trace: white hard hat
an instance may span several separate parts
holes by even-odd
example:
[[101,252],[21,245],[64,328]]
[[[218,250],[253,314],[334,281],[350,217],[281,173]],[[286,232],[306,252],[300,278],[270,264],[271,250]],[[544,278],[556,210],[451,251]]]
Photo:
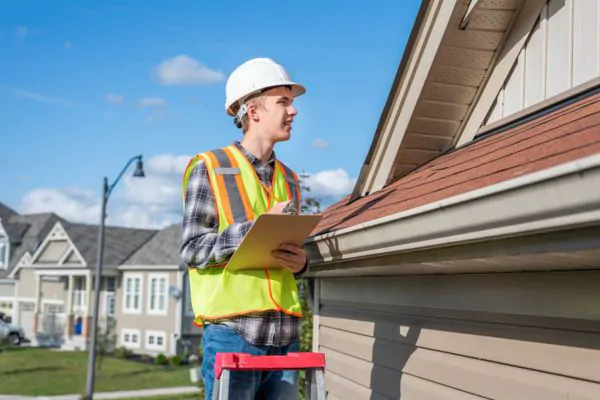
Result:
[[226,84],[226,97],[225,108],[227,113],[232,116],[236,115],[232,108],[236,103],[241,104],[246,98],[255,93],[271,87],[284,86],[290,86],[295,98],[305,93],[305,88],[301,85],[292,81],[286,69],[269,58],[254,58],[242,64],[231,73]]

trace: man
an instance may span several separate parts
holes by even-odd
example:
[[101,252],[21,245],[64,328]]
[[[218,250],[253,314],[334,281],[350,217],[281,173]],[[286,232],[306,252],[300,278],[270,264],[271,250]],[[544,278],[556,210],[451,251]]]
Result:
[[[213,391],[215,354],[219,352],[241,352],[256,355],[281,355],[299,351],[300,324],[302,315],[296,281],[308,268],[305,250],[297,246],[284,244],[271,255],[279,261],[281,269],[265,269],[258,265],[256,270],[233,273],[225,268],[228,259],[240,244],[255,220],[262,213],[279,214],[300,209],[300,191],[297,175],[275,156],[274,147],[277,142],[289,141],[296,112],[293,99],[305,93],[304,87],[292,81],[284,68],[270,59],[258,58],[244,63],[231,73],[226,85],[226,112],[233,117],[235,125],[243,131],[243,139],[223,148],[200,154],[191,160],[184,175],[184,213],[181,255],[189,270],[190,295],[197,325],[204,326],[202,342],[204,356],[202,370],[206,399],[210,399]],[[298,374],[293,371],[231,373],[230,398],[238,400],[265,399],[298,399]]]

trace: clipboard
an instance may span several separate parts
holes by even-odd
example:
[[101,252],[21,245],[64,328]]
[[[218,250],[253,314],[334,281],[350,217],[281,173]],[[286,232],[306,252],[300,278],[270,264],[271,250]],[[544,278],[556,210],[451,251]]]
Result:
[[233,272],[257,269],[283,269],[272,256],[271,252],[277,249],[281,243],[289,243],[301,246],[322,218],[321,214],[301,215],[277,214],[261,214],[246,235],[240,246],[236,250],[227,263],[225,268]]

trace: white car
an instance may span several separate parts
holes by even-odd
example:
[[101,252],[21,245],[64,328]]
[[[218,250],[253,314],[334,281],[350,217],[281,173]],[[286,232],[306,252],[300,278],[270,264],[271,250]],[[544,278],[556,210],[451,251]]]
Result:
[[7,340],[9,344],[14,345],[20,345],[24,341],[25,337],[24,330],[19,326],[12,324],[10,324],[0,319],[0,341]]

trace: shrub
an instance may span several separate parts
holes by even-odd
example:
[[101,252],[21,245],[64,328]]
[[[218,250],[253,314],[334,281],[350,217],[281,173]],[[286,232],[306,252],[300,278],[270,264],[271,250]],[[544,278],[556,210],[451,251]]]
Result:
[[182,361],[180,357],[176,355],[170,358],[169,363],[173,366],[177,366],[181,365]]
[[114,356],[118,358],[128,358],[132,356],[133,354],[133,352],[125,347],[122,346],[114,350]]
[[140,357],[140,361],[145,363],[149,363],[153,361],[153,359],[150,355],[146,354],[142,354]]
[[168,364],[168,360],[166,356],[160,352],[155,359],[155,363],[159,365],[166,365]]

